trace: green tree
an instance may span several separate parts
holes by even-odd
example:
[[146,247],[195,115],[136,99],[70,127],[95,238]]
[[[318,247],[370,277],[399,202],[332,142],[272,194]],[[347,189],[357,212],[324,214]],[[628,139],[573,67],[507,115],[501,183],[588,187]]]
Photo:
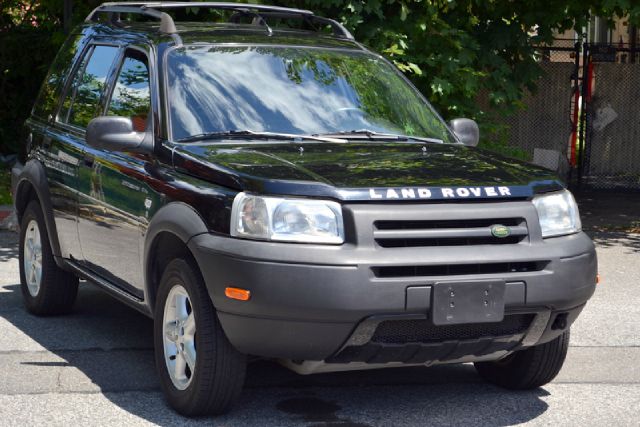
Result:
[[[28,116],[53,58],[66,38],[64,31],[64,0],[1,0],[0,5],[0,153],[17,152],[22,145],[22,124]],[[76,24],[81,22],[90,10],[98,4],[101,0],[76,1],[72,18],[72,22]]]
[[541,74],[534,45],[551,44],[555,33],[584,26],[590,13],[609,18],[630,14],[631,22],[640,23],[640,2],[633,0],[564,0],[551,2],[546,0],[292,0],[277,3],[311,9],[327,16],[336,17],[352,31],[357,39],[393,60],[446,117],[467,116],[482,119],[482,112],[478,111],[477,96],[481,90],[488,92],[492,106],[514,109],[525,92],[535,88],[535,81]]
[[[466,116],[487,122],[482,112],[477,107],[477,95],[482,91],[487,93],[493,106],[508,111],[518,107],[519,102],[526,90],[534,89],[540,71],[533,45],[551,42],[554,32],[582,26],[591,14],[606,18],[629,15],[631,24],[640,25],[640,2],[636,0],[395,0],[263,0],[260,2],[312,9],[319,14],[336,18],[352,30],[357,39],[386,56],[405,72],[446,118]],[[3,0],[0,6],[0,152],[16,151],[19,146],[19,125],[27,117],[50,62],[64,39],[64,4],[70,0]],[[78,24],[101,0],[73,1],[72,23]]]

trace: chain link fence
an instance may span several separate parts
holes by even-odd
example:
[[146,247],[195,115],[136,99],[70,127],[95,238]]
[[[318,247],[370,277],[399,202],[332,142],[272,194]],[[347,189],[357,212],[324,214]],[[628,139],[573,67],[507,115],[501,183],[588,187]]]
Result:
[[536,90],[526,94],[522,101],[523,107],[514,114],[504,117],[493,117],[503,128],[503,137],[510,147],[517,149],[523,158],[528,161],[555,171],[563,179],[568,179],[571,166],[571,145],[577,126],[577,111],[578,99],[576,95],[579,91],[577,80],[579,67],[580,45],[572,40],[557,40],[554,45],[536,48],[543,74],[536,83]]
[[640,189],[640,49],[633,49],[621,44],[614,46],[587,45],[590,61],[587,67],[588,81],[586,97],[585,138],[583,167],[581,185],[594,189]]

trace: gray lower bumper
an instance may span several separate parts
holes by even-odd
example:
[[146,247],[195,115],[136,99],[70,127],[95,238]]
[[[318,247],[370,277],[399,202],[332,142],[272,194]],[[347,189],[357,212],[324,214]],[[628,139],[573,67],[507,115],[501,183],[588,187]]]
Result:
[[[242,352],[269,357],[308,360],[324,360],[333,355],[345,345],[359,324],[373,316],[427,316],[431,303],[429,288],[437,282],[450,280],[465,281],[480,279],[497,279],[506,281],[505,307],[507,312],[550,313],[548,323],[535,341],[539,342],[553,338],[550,328],[554,313],[575,312],[570,321],[578,315],[574,308],[584,305],[594,292],[597,270],[595,250],[591,240],[583,233],[551,239],[539,244],[385,249],[357,247],[353,245],[329,246],[256,242],[209,235],[199,235],[191,239],[189,245],[201,268],[210,294],[219,314],[220,321],[231,342]],[[544,267],[538,271],[403,277],[380,277],[373,273],[376,267],[402,265],[429,265],[471,263],[513,263],[544,260]],[[248,303],[225,298],[224,290],[227,285],[251,290],[251,299]]]

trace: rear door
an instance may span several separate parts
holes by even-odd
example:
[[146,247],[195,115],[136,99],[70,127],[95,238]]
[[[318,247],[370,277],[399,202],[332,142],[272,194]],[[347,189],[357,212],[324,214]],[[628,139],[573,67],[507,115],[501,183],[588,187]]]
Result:
[[[79,171],[79,232],[85,266],[137,297],[143,298],[143,273],[140,249],[144,221],[151,205],[150,190],[146,183],[149,158],[142,155],[97,149],[84,145],[83,161]],[[102,114],[131,118],[136,131],[152,131],[151,114],[151,94],[150,75],[147,56],[144,50],[130,48],[124,49],[117,62],[104,103]]]

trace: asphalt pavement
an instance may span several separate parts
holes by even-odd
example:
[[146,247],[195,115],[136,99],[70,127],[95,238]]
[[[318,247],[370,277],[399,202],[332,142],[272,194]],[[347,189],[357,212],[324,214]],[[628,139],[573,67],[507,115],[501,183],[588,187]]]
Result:
[[156,378],[152,350],[152,320],[126,307],[89,284],[82,284],[74,313],[65,317],[38,318],[25,313],[19,286],[16,234],[0,231],[0,425],[153,425],[288,426],[336,426],[515,425],[640,425],[640,235],[616,232],[595,234],[602,280],[594,296],[572,329],[571,345],[565,366],[554,382],[540,389],[524,392],[509,392],[482,382],[471,364],[461,365],[299,376],[271,362],[258,360],[250,365],[244,395],[235,411],[223,417],[188,420],[173,413],[163,401]]

